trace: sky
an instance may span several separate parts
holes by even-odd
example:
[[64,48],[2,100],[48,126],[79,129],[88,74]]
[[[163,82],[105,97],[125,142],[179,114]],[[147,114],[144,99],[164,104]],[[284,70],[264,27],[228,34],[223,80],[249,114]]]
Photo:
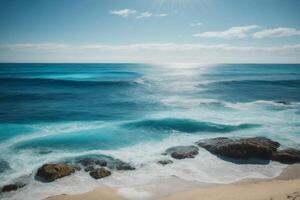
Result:
[[157,63],[161,62],[232,63],[300,63],[300,0],[295,0],[0,0],[0,62],[126,62]]

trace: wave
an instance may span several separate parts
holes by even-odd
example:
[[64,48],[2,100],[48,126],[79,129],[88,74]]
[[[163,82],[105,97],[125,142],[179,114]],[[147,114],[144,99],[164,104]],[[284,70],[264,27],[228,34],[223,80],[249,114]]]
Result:
[[7,125],[2,124],[0,125],[4,127],[1,131],[9,133],[9,137],[2,136],[0,142],[0,150],[4,150],[9,148],[14,145],[24,142],[42,138],[52,136],[83,131],[91,130],[104,127],[106,125],[101,121],[96,121],[94,122],[71,122],[55,123],[35,124],[31,125],[15,124],[5,124]]
[[45,85],[50,86],[48,85],[57,86],[106,86],[104,87],[111,86],[125,86],[136,85],[140,83],[133,80],[127,80],[129,79],[121,80],[66,80],[60,79],[40,78],[0,78],[0,85],[5,85],[5,87],[12,85],[12,86],[25,84],[34,85]]
[[207,84],[203,84],[205,85],[209,84],[216,85],[250,85],[252,86],[257,85],[261,85],[265,86],[272,85],[282,86],[291,87],[296,87],[298,88],[300,84],[300,80],[296,79],[297,80],[236,80],[220,81],[216,81],[208,82]]
[[187,119],[169,118],[166,118],[162,119],[148,119],[140,121],[132,122],[122,125],[128,128],[143,128],[150,129],[163,130],[167,130],[171,131],[172,130],[189,133],[202,132],[219,132],[223,133],[230,132],[242,129],[246,129],[261,126],[257,124],[247,124],[231,125],[219,124],[210,122],[191,120],[193,119]]
[[205,88],[201,95],[207,95],[211,98],[215,98],[227,101],[236,102],[245,102],[261,100],[284,101],[300,101],[299,88],[300,90],[300,80],[233,80],[229,81],[219,81],[211,83],[204,85],[197,85],[201,88]]
[[224,106],[228,108],[231,108],[237,110],[246,110],[255,109],[274,110],[281,110],[294,109],[298,109],[300,105],[298,102],[282,101],[272,101],[262,100],[258,100],[256,101],[255,101],[240,103],[224,102]]

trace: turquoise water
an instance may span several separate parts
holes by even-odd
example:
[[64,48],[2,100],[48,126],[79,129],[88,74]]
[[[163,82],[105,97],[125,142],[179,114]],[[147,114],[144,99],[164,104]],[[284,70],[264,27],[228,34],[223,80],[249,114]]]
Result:
[[[222,136],[265,136],[279,141],[284,146],[300,148],[300,64],[231,64],[209,65],[185,64],[152,65],[148,64],[0,64],[0,185],[8,183],[18,177],[34,173],[37,168],[46,162],[56,162],[92,154],[102,154],[112,156],[129,162],[138,168],[160,159],[161,152],[168,147],[180,144],[190,144],[202,138]],[[207,182],[210,178],[204,168],[198,180]],[[207,158],[208,167],[212,158],[204,152],[202,158]],[[211,177],[212,182],[222,182],[224,179],[215,179]]]

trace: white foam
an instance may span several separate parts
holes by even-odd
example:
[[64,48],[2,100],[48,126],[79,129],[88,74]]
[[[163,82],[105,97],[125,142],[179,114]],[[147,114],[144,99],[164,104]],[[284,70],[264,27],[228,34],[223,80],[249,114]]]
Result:
[[[89,151],[74,153],[65,153],[59,154],[60,157],[75,156],[94,153],[109,155],[131,163],[138,168],[132,171],[113,171],[113,174],[105,179],[95,180],[89,177],[88,173],[78,172],[71,176],[57,180],[51,183],[41,183],[32,179],[29,185],[19,191],[12,196],[3,198],[6,200],[16,200],[21,198],[24,200],[32,200],[41,199],[52,195],[82,193],[91,190],[95,187],[105,185],[111,187],[118,188],[119,194],[129,199],[135,200],[152,199],[156,194],[152,191],[160,191],[160,188],[164,188],[165,183],[158,180],[166,179],[173,177],[189,182],[208,183],[229,183],[240,180],[244,178],[271,178],[277,176],[285,166],[276,162],[272,162],[266,165],[259,165],[247,164],[239,165],[222,160],[203,149],[200,149],[199,154],[194,159],[174,160],[173,158],[174,163],[165,166],[155,163],[159,160],[164,159],[169,159],[171,157],[160,155],[166,148],[177,145],[189,145],[198,140],[209,136],[209,134],[200,136],[198,135],[178,134],[174,133],[171,137],[165,139],[159,142],[148,142],[117,150],[95,151]],[[48,161],[57,159],[56,154],[49,154]],[[26,160],[26,155],[19,156]],[[34,162],[31,165],[38,167]],[[26,169],[28,172],[33,169]],[[152,184],[154,181],[156,184]]]

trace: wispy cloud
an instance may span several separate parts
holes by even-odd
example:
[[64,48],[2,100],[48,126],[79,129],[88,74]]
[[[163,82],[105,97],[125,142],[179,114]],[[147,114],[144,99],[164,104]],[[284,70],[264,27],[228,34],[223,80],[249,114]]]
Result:
[[153,14],[149,12],[143,12],[141,13],[135,18],[140,19],[145,18],[149,18],[153,16]]
[[295,29],[293,28],[280,27],[272,29],[267,29],[254,33],[253,36],[255,38],[259,38],[276,37],[281,37],[296,36],[300,36],[300,30]]
[[138,10],[128,9],[123,9],[121,10],[114,10],[110,11],[110,14],[116,15],[126,18],[124,17],[128,17],[132,15],[135,15],[137,19],[149,18],[154,17],[166,17],[167,15],[166,13],[162,13],[156,14],[148,11],[142,12],[136,11]]
[[4,44],[0,45],[1,50],[2,49],[13,50],[49,50],[61,50],[70,48],[71,46],[67,44],[55,43],[51,43],[47,42],[45,43],[28,43],[10,44]]
[[157,14],[154,16],[159,17],[165,17],[169,14],[164,13],[160,13],[162,14]]
[[94,44],[74,45],[70,44],[48,43],[24,43],[22,44],[0,44],[0,61],[5,62],[92,62],[202,62],[208,62],[213,63],[228,62],[233,63],[240,62],[293,62],[300,63],[300,43],[292,45],[264,46],[243,46],[227,44],[217,44],[183,43],[143,43],[120,45]]
[[285,51],[287,50],[300,51],[300,44],[289,45],[273,46],[242,46],[226,44],[215,44],[211,45],[205,44],[199,44],[185,43],[181,44],[177,43],[142,43],[123,45],[112,45],[98,44],[76,45],[65,44],[53,43],[24,43],[20,44],[4,44],[0,45],[0,49],[9,50],[24,50],[30,51],[34,50],[38,51],[59,50],[64,50],[68,51],[77,50],[89,50],[112,51],[142,51],[140,50],[149,51],[182,51],[205,50],[211,50],[234,51]]
[[158,14],[154,14],[150,12],[143,12],[139,13],[139,15],[135,18],[140,19],[154,17],[164,17],[168,15],[164,13]]
[[204,24],[202,22],[198,22],[196,23],[191,23],[190,25],[191,27],[202,26]]
[[110,14],[117,15],[123,17],[127,17],[131,15],[136,14],[137,12],[136,10],[128,9],[124,9],[120,10],[114,10],[110,11]]
[[243,38],[247,37],[250,31],[259,27],[258,25],[248,25],[250,26],[245,26],[233,27],[229,29],[224,31],[208,32],[204,32],[196,34],[193,35],[196,37],[207,37],[224,38]]

